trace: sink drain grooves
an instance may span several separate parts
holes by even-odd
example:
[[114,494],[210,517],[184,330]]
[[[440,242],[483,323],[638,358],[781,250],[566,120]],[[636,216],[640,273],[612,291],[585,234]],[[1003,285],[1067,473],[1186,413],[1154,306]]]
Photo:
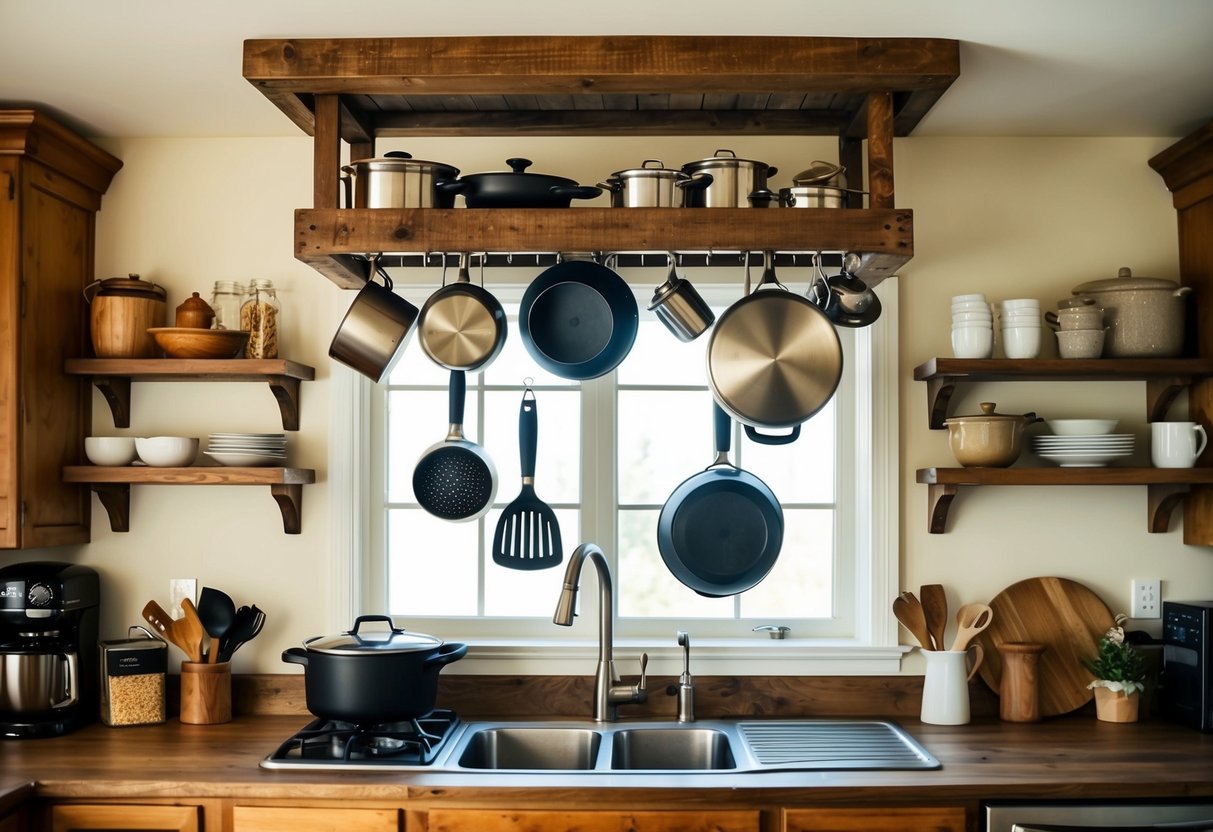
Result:
[[765,767],[810,766],[817,768],[837,768],[904,769],[935,768],[940,765],[930,754],[896,726],[886,722],[748,722],[739,724],[738,728],[757,761]]

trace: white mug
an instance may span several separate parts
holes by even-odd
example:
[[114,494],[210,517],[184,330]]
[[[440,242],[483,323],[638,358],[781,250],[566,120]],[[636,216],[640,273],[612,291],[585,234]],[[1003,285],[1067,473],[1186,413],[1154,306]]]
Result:
[[[965,650],[948,651],[922,650],[927,663],[923,689],[920,719],[925,723],[943,725],[956,725],[967,724],[970,720],[968,683],[977,671],[984,656],[980,643],[971,642]],[[972,659],[971,667],[966,668],[966,661],[971,653]]]
[[1151,457],[1154,466],[1160,468],[1188,468],[1193,466],[1207,445],[1208,438],[1203,426],[1194,422],[1153,422],[1151,426]]

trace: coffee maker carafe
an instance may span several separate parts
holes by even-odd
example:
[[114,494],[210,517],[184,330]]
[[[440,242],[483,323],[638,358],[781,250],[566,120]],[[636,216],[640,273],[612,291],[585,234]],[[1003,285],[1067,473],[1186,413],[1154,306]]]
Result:
[[33,562],[0,567],[0,737],[36,737],[61,735],[94,719],[98,710],[98,655],[99,584],[97,572],[84,566],[50,562]]

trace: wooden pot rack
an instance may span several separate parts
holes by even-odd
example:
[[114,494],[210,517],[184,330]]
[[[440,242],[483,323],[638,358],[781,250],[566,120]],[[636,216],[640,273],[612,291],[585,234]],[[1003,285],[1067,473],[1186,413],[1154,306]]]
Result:
[[[703,253],[765,251],[810,253],[854,251],[862,256],[859,274],[874,286],[913,257],[913,212],[894,208],[893,137],[908,135],[959,74],[959,43],[944,39],[685,36],[504,36],[465,38],[266,39],[245,41],[243,75],[314,141],[313,207],[295,211],[295,255],[344,288],[358,288],[368,278],[367,254],[400,255],[399,264],[422,263],[430,252],[460,252],[474,239],[478,250],[501,253],[604,252]],[[341,142],[350,144],[350,159],[374,158],[376,138],[401,136],[754,135],[836,135],[852,189],[864,187],[856,174],[868,167],[868,208],[772,210],[738,209],[339,209]]]

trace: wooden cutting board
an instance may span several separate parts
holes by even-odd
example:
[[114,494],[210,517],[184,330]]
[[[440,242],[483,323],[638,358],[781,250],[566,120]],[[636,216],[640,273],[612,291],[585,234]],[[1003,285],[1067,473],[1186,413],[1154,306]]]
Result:
[[980,677],[997,694],[1002,674],[1002,661],[997,645],[1008,642],[1033,642],[1046,645],[1046,650],[1041,654],[1038,672],[1040,714],[1045,717],[1067,713],[1082,706],[1093,698],[1093,692],[1086,687],[1094,677],[1082,663],[1084,659],[1093,659],[1097,654],[1098,639],[1114,624],[1114,617],[1104,602],[1086,586],[1070,579],[1039,576],[1010,585],[989,602],[994,614],[990,626],[976,638],[986,652],[979,670]]

